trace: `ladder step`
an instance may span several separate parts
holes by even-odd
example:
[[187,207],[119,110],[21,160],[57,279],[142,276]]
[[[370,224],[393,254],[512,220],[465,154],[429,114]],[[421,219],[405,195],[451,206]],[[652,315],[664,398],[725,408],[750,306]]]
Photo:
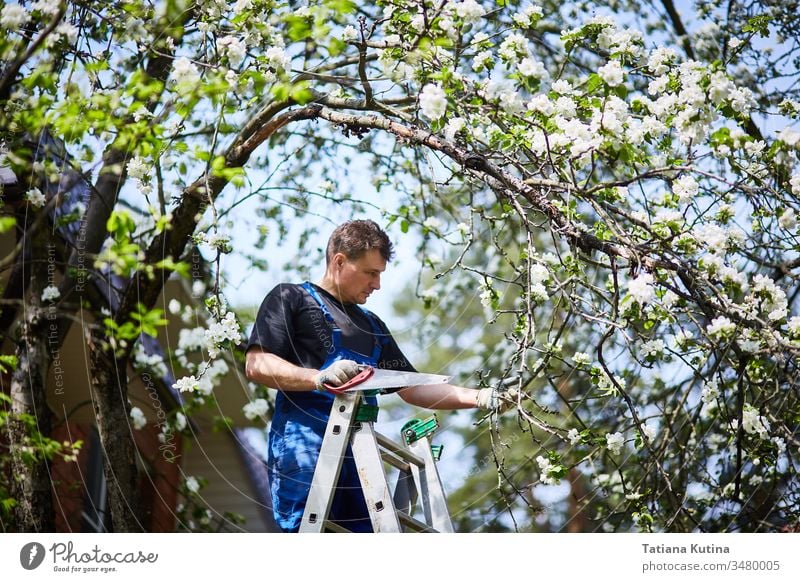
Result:
[[337,524],[331,521],[327,520],[324,523],[323,531],[329,531],[337,533],[353,533],[344,527]]
[[375,434],[378,444],[386,450],[396,455],[402,459],[419,467],[424,467],[425,463],[424,459],[410,451],[402,445],[388,438],[381,434],[376,432]]
[[411,465],[390,452],[384,450],[380,451],[381,459],[388,464],[402,471],[406,472],[410,470]]
[[[397,511],[397,515],[401,523],[408,528],[421,533],[436,533],[439,531],[432,528],[428,525],[422,522],[402,511]],[[339,533],[352,533],[351,531],[344,527],[331,521],[327,520],[324,523],[324,531]]]
[[439,530],[434,529],[425,523],[416,519],[404,512],[398,510],[397,515],[400,522],[405,526],[418,532],[425,533],[437,533]]

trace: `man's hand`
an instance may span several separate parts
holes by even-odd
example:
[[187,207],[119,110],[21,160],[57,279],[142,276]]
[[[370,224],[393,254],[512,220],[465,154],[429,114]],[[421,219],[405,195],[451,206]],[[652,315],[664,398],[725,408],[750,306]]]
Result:
[[477,407],[483,410],[502,414],[509,410],[516,405],[517,401],[518,392],[514,387],[504,391],[499,391],[495,388],[484,388],[479,390],[476,399]]
[[327,368],[323,369],[315,376],[314,381],[315,388],[320,391],[327,391],[325,384],[333,386],[340,386],[355,376],[360,372],[359,364],[351,360],[337,360]]

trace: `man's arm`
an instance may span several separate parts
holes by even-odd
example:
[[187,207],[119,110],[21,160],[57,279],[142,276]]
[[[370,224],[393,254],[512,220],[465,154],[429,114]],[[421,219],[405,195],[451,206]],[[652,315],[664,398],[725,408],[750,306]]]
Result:
[[319,371],[317,370],[299,367],[274,354],[264,351],[257,347],[253,347],[246,354],[245,374],[249,380],[284,391],[315,391],[315,379]]
[[476,408],[479,390],[448,384],[435,384],[437,385],[412,386],[399,391],[398,393],[405,402],[417,406],[430,409],[451,410],[459,409]]

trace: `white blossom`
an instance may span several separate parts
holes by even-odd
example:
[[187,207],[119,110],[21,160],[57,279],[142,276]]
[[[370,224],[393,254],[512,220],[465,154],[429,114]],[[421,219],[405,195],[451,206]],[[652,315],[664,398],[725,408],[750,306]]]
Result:
[[576,366],[581,366],[588,365],[591,361],[591,356],[584,352],[575,352],[572,358],[573,362]]
[[642,434],[647,437],[647,438],[651,443],[656,440],[657,434],[657,428],[649,424],[649,422],[642,423]]
[[485,50],[476,54],[473,59],[472,64],[472,68],[474,72],[479,72],[488,67],[492,59],[492,54],[490,50]]
[[787,328],[790,336],[795,337],[800,337],[800,316],[796,316],[791,317],[787,322]]
[[568,95],[573,94],[574,90],[570,82],[566,80],[560,79],[552,84],[551,89],[556,93],[562,95]]
[[768,313],[768,318],[772,321],[778,321],[784,319],[788,314],[788,301],[784,290],[779,287],[772,279],[765,275],[758,274],[753,277],[752,297],[755,303],[760,302],[762,310]]
[[205,341],[205,346],[211,358],[216,358],[219,352],[220,345],[227,341],[231,341],[237,344],[241,343],[242,337],[239,324],[233,312],[228,312],[219,320],[212,321],[208,329],[204,331]]
[[39,208],[43,207],[46,202],[46,198],[38,188],[32,188],[26,192],[25,197],[26,201],[34,207]]
[[187,87],[192,86],[200,81],[200,74],[197,66],[189,59],[185,57],[179,57],[173,61],[172,77],[179,86]]
[[136,156],[128,162],[126,167],[129,177],[139,180],[142,180],[149,177],[152,169],[150,165],[145,162],[141,157]]
[[665,342],[660,339],[655,339],[653,340],[644,342],[639,350],[640,355],[645,358],[650,357],[657,358],[662,355],[665,349]]
[[192,284],[192,297],[199,297],[203,295],[206,291],[206,284],[200,279],[195,279]]
[[68,22],[63,22],[58,25],[54,31],[53,36],[63,38],[67,43],[72,44],[76,41],[79,33],[78,28]]
[[724,252],[727,246],[727,242],[728,238],[727,233],[723,228],[716,224],[710,223],[705,223],[697,226],[693,232],[696,240],[704,245],[713,252],[718,253]]
[[184,328],[180,330],[178,344],[179,349],[186,351],[196,350],[202,348],[205,344],[205,330],[201,327],[195,327],[197,328],[188,329]]
[[180,379],[172,385],[173,388],[181,392],[192,392],[196,390],[198,386],[198,382],[194,375],[191,375]]
[[537,94],[531,98],[527,106],[530,111],[537,111],[549,116],[555,112],[555,108],[553,103],[545,94]]
[[443,225],[441,220],[436,217],[427,217],[423,223],[423,227],[431,231],[437,232],[441,230]]
[[474,23],[479,21],[485,14],[485,10],[479,3],[474,0],[466,0],[455,4],[455,10],[457,15],[466,23]]
[[419,97],[420,108],[423,114],[432,120],[436,120],[444,116],[447,108],[447,101],[445,91],[437,84],[426,84]]
[[543,11],[541,7],[536,5],[529,5],[523,10],[513,16],[512,19],[520,28],[529,28],[540,19],[543,17]]
[[136,407],[132,407],[129,415],[134,429],[139,430],[146,426],[147,422],[146,418],[144,414],[140,408]]
[[550,278],[550,272],[544,264],[538,263],[534,263],[530,268],[529,278],[530,276],[530,282],[534,284],[538,284],[547,282]]
[[230,252],[231,248],[230,245],[231,237],[227,235],[215,231],[203,239],[210,248],[224,252]]
[[672,186],[674,194],[678,197],[680,202],[687,203],[696,197],[699,191],[699,186],[696,180],[691,175],[684,175],[673,182]]
[[789,184],[790,182],[790,187],[793,194],[800,196],[800,174],[794,174],[790,179]]
[[0,27],[12,31],[19,29],[25,24],[30,21],[31,16],[24,7],[18,4],[6,4],[0,13]]
[[614,60],[609,62],[598,70],[598,74],[606,84],[613,87],[622,84],[624,79],[624,72],[619,61]]
[[643,306],[653,300],[655,296],[655,291],[653,287],[654,280],[653,276],[648,273],[643,273],[634,279],[628,282],[627,286],[629,295],[638,303]]
[[529,287],[530,296],[534,303],[538,305],[548,300],[549,298],[549,294],[545,286],[540,283],[532,283]]
[[358,32],[354,26],[348,25],[343,29],[342,34],[342,40],[348,42],[356,40],[358,36]]
[[181,412],[177,412],[175,416],[174,425],[176,430],[179,432],[186,428],[187,424],[187,420],[185,415]]
[[576,428],[573,428],[568,431],[567,436],[569,440],[571,445],[578,445],[581,441],[581,436],[579,432]]
[[51,301],[56,300],[60,297],[60,293],[58,288],[52,285],[50,285],[43,289],[41,298],[42,302],[47,302]]
[[285,53],[284,48],[277,46],[270,46],[265,53],[268,62],[278,73],[288,71],[290,67],[290,58]]
[[554,466],[549,459],[540,455],[536,459],[538,465],[540,470],[540,481],[545,484],[550,485],[556,485],[560,482],[560,478],[553,475],[554,472],[560,469],[560,467],[556,465]]
[[624,444],[624,436],[619,432],[612,433],[606,434],[606,440],[607,446],[609,450],[612,454],[619,454],[621,451]]
[[549,76],[548,72],[542,62],[531,58],[524,58],[518,65],[519,70],[522,75],[538,79],[547,79]]
[[251,4],[252,4],[252,0],[237,0],[234,5],[233,10],[235,14],[239,14],[244,11],[250,8]]
[[230,35],[217,39],[216,46],[221,55],[227,58],[232,67],[236,67],[242,63],[246,55],[246,46],[243,41],[233,36]]
[[715,404],[716,399],[720,396],[717,380],[713,379],[704,383],[704,386],[701,393],[701,397],[702,401],[706,404]]
[[266,400],[260,398],[246,404],[243,408],[243,411],[246,418],[250,420],[253,420],[259,417],[263,417],[268,411],[268,404]]
[[39,12],[43,14],[53,16],[58,14],[60,8],[61,2],[60,0],[37,0],[31,7],[32,12]]
[[480,284],[481,293],[480,294],[480,300],[483,306],[488,309],[492,308],[493,304],[496,294],[490,281],[486,280]]
[[137,342],[133,354],[134,364],[137,369],[149,370],[161,377],[167,376],[168,371],[166,365],[162,356],[158,353],[148,354],[144,346],[141,342]]
[[521,57],[523,58],[529,56],[528,42],[525,36],[518,33],[513,33],[505,38],[498,50],[498,54],[504,59],[511,62],[515,62]]
[[746,404],[743,409],[742,416],[742,426],[745,432],[749,434],[758,434],[759,438],[766,439],[770,437],[768,433],[770,426],[769,420],[758,414],[758,410],[753,407],[752,405]]
[[795,210],[790,207],[784,210],[781,214],[779,218],[779,223],[780,227],[784,229],[789,230],[793,229],[797,224],[797,218]]
[[446,125],[444,131],[445,138],[449,140],[453,140],[458,133],[464,128],[466,123],[464,119],[460,117],[456,117],[449,120]]
[[800,133],[791,128],[787,127],[779,131],[776,137],[780,141],[792,148],[797,147],[800,142]]
[[736,325],[730,321],[726,316],[719,316],[712,320],[712,321],[706,330],[709,336],[713,337],[724,338],[730,337],[736,329]]
[[[563,117],[567,120],[577,116],[577,104],[571,97],[565,96],[561,96],[556,99],[554,106],[555,112]],[[579,122],[578,124],[573,124],[573,126],[567,126],[562,124],[561,128],[566,130],[570,127],[585,127],[588,131],[588,127]]]
[[191,476],[186,478],[185,483],[186,489],[192,493],[196,493],[200,490],[199,483],[195,477]]

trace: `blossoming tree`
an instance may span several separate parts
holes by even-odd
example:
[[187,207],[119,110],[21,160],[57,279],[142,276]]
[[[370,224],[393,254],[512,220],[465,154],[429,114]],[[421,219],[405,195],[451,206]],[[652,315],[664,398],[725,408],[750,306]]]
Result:
[[[193,345],[206,361],[176,387],[195,394],[218,352],[240,341],[242,332],[224,300],[224,256],[238,250],[232,221],[242,200],[258,200],[256,228],[265,236],[291,228],[291,217],[347,203],[352,212],[368,204],[381,207],[388,222],[421,235],[419,296],[431,309],[429,321],[453,316],[474,296],[483,301],[490,341],[471,347],[481,383],[512,377],[520,391],[516,417],[488,423],[508,521],[531,520],[533,487],[582,483],[574,515],[591,510],[585,529],[752,530],[796,527],[798,520],[796,359],[800,342],[797,218],[800,177],[798,170],[797,31],[797,3],[702,2],[697,17],[715,24],[688,31],[672,2],[537,3],[428,0],[285,2],[266,0],[104,3],[41,0],[4,5],[0,18],[2,138],[10,165],[28,183],[26,209],[30,216],[44,215],[64,202],[48,185],[60,169],[40,160],[31,146],[45,130],[63,142],[77,171],[94,179],[91,199],[71,219],[89,234],[64,262],[72,267],[85,254],[97,270],[122,277],[118,304],[87,331],[100,432],[117,486],[109,489],[115,529],[136,529],[136,469],[131,442],[120,429],[131,416],[125,396],[125,371],[138,337],[162,324],[155,302],[169,273],[185,274],[187,247],[204,246],[220,272],[208,306],[214,322]],[[48,355],[35,349],[43,322],[26,318],[14,376],[18,392],[41,390]],[[56,302],[65,326],[82,298],[70,275],[55,289],[32,289],[25,299],[34,308]],[[45,221],[25,219],[23,238],[34,242]],[[364,172],[389,204],[362,190]],[[265,412],[265,392],[247,410],[252,417]],[[504,457],[508,439],[514,439],[518,457]],[[28,260],[19,250],[5,264]]]

